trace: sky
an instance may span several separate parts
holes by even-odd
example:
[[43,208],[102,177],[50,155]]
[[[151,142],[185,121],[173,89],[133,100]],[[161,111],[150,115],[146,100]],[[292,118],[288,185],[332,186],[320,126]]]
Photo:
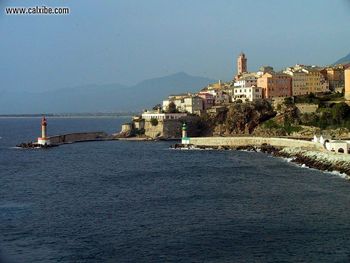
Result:
[[[253,71],[264,65],[270,65],[277,69],[298,63],[328,65],[350,53],[350,0],[241,0],[118,0],[0,0],[0,90],[33,91],[40,91],[94,84],[118,83],[131,85],[146,79],[163,76],[179,72],[216,79],[231,80],[236,70],[236,58],[242,50],[248,58],[248,70]],[[4,7],[28,7],[37,6],[70,7],[70,14],[62,16],[5,15]]]

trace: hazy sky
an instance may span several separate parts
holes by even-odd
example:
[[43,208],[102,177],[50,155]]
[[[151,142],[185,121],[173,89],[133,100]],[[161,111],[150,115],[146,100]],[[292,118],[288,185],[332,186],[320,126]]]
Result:
[[[0,18],[0,90],[7,89],[32,91],[62,88],[90,84],[120,83],[133,84],[142,80],[183,71],[190,74],[219,79],[229,80],[235,71],[235,61],[239,51],[244,51],[248,57],[248,70],[256,70],[260,65],[269,64],[278,69],[295,63],[314,64],[330,64],[350,52],[350,1],[344,0],[214,0],[30,0],[0,0],[1,13]],[[9,16],[4,14],[4,7],[9,6],[37,6],[35,5],[58,6],[69,6],[72,14],[66,16]]]

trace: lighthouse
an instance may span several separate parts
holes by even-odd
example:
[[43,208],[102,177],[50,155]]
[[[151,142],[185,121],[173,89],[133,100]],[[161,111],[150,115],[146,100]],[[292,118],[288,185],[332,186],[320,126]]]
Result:
[[50,141],[47,137],[47,122],[45,117],[43,115],[41,122],[41,137],[38,138],[38,144],[44,146],[50,145]]
[[187,136],[187,127],[186,123],[183,123],[182,128],[182,141],[181,139],[182,144],[189,144],[189,140],[190,140]]

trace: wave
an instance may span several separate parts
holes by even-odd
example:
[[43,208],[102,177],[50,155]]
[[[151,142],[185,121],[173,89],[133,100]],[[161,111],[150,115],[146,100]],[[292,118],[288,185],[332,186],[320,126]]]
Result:
[[296,158],[290,157],[286,158],[288,157],[283,157],[281,158],[289,163],[290,163]]
[[[344,173],[339,172],[341,171],[332,170],[334,171],[322,170],[318,170],[320,169],[310,167],[305,164],[297,163],[293,163],[295,164],[299,167],[301,168],[313,170],[319,171],[324,173],[334,175],[339,177],[343,179],[350,180],[350,176]],[[283,158],[286,159],[291,159],[289,158]]]
[[344,173],[342,173],[338,171],[326,171],[326,173],[327,173],[341,177],[341,178],[349,180],[350,178],[350,176]]

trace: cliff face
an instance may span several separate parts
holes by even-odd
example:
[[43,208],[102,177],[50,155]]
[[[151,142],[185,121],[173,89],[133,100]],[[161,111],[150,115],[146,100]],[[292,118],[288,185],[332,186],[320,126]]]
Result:
[[250,103],[237,103],[229,106],[225,109],[217,113],[209,114],[202,117],[203,127],[202,132],[202,136],[220,136],[241,135],[245,135],[252,134],[257,127],[262,123],[274,117],[276,113],[272,108],[270,104],[266,101],[257,101]]

